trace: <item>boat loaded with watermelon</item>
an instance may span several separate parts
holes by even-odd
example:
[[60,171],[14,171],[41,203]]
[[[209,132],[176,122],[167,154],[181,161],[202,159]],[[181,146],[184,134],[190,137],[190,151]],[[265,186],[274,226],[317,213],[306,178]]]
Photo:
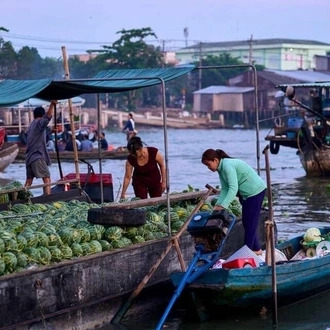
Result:
[[[18,184],[1,188],[0,221],[0,329],[18,329],[44,328],[65,329],[69,328],[92,329],[111,323],[117,323],[138,313],[154,310],[169,299],[171,291],[170,275],[174,272],[184,271],[194,249],[194,239],[185,231],[193,216],[200,211],[208,212],[212,210],[213,196],[219,191],[207,185],[207,190],[197,191],[193,189],[177,194],[171,193],[168,185],[166,196],[144,200],[114,201],[110,174],[79,173],[78,156],[75,151],[74,157],[76,172],[70,176],[61,174],[61,181],[51,184],[70,190],[53,191],[52,195],[32,197],[30,190],[44,186],[37,185],[28,190]],[[102,71],[95,78],[76,81],[54,81],[50,79],[18,81],[8,80],[0,82],[0,107],[10,106],[34,97],[46,100],[71,98],[86,93],[116,93],[160,84],[187,74],[196,69],[193,65],[175,68],[114,70]],[[239,213],[223,252],[223,256],[229,256],[240,248],[244,239],[244,232]],[[165,100],[163,100],[164,156],[167,169],[167,182],[170,183],[167,149]],[[268,209],[262,209],[258,230],[261,238],[265,237],[264,223],[268,214]],[[93,197],[84,188],[89,185],[99,188]],[[109,188],[112,194],[104,194],[104,188]],[[239,211],[236,204],[233,208],[233,212]],[[74,134],[74,126],[71,122],[71,129]],[[70,120],[73,114],[70,108]]]

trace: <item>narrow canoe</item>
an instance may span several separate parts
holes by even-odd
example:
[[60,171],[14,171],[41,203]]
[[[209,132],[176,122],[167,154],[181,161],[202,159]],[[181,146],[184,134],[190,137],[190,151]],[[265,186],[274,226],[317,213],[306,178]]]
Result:
[[[111,159],[126,159],[129,153],[126,148],[119,148],[112,150],[102,150],[100,155],[98,149],[92,150],[94,151],[88,152],[78,151],[78,158],[86,160]],[[70,162],[74,162],[74,151],[59,151],[60,161]],[[18,154],[14,162],[25,162],[25,148],[19,148]],[[57,152],[49,152],[50,157],[53,162],[57,161]]]
[[[259,266],[261,267],[226,269],[222,268],[209,270],[203,273],[199,277],[186,287],[186,289],[193,290],[210,314],[219,313],[227,308],[252,309],[260,310],[263,306],[271,310],[273,293],[272,288],[272,270],[271,266]],[[284,305],[294,302],[325,290],[330,287],[330,254],[321,257],[307,258],[295,261],[280,262],[276,264],[277,292],[278,305]],[[291,258],[302,248],[300,243],[304,236],[298,236],[278,245],[277,248]],[[180,272],[172,274],[171,278],[174,286],[178,286],[185,273]],[[323,236],[330,232],[330,227],[319,228]]]

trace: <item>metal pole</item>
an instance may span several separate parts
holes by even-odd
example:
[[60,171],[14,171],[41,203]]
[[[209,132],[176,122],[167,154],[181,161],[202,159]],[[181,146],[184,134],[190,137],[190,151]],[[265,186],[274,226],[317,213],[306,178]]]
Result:
[[165,160],[166,178],[166,187],[167,207],[167,211],[168,231],[168,235],[171,236],[171,229],[170,208],[170,184],[169,175],[168,154],[168,149],[167,128],[167,116],[166,111],[165,84],[164,80],[161,80],[162,97],[163,123],[164,145]]
[[[276,269],[275,246],[275,239],[274,228],[273,213],[272,190],[271,186],[270,169],[269,156],[268,152],[269,148],[269,144],[264,148],[263,153],[265,156],[265,162],[267,182],[268,203],[269,213],[269,221],[267,221],[268,229],[267,227],[268,236],[267,234],[269,240],[267,246],[267,250],[270,246],[271,253],[270,254],[271,258],[270,263],[272,271],[272,280],[273,302],[272,315],[273,323],[273,327],[277,327],[278,320],[277,299],[277,286]],[[270,262],[267,260],[267,264]]]
[[100,181],[100,193],[101,203],[105,202],[104,201],[103,186],[102,165],[102,156],[101,152],[100,135],[100,131],[101,127],[100,122],[100,112],[101,114],[100,105],[100,96],[98,92],[97,97],[97,131],[98,135],[97,139],[98,145],[99,165]]

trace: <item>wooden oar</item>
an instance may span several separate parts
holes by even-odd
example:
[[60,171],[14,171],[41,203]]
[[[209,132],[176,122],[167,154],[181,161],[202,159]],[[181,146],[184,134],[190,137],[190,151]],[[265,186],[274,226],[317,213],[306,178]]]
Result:
[[153,266],[152,266],[147,274],[138,285],[137,287],[126,301],[120,308],[115,315],[111,321],[111,323],[119,323],[125,315],[132,304],[134,300],[140,293],[143,289],[159,266],[174,245],[176,247],[182,270],[185,271],[186,267],[184,263],[180,248],[179,247],[178,240],[187,227],[194,214],[198,212],[200,208],[205,202],[208,197],[215,192],[216,194],[217,190],[216,189],[207,184],[206,187],[208,190],[204,196],[201,199],[192,212],[189,218],[185,222],[179,231],[172,237],[169,240],[166,248],[163,252],[159,257]]
[[269,145],[264,148],[263,153],[265,156],[265,163],[267,183],[268,202],[269,214],[269,220],[265,222],[266,228],[266,237],[267,241],[266,248],[266,261],[267,265],[271,265],[272,269],[272,280],[273,302],[273,308],[272,312],[273,320],[273,326],[276,327],[278,322],[277,309],[277,288],[276,269],[275,246],[274,222],[273,219],[273,210],[272,191],[270,174],[269,153],[268,155]]

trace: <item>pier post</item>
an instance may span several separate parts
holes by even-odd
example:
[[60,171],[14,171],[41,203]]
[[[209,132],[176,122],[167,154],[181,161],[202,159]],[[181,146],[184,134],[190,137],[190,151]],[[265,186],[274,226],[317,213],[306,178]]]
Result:
[[117,125],[119,129],[122,129],[123,127],[123,114],[122,112],[118,112],[117,121]]

